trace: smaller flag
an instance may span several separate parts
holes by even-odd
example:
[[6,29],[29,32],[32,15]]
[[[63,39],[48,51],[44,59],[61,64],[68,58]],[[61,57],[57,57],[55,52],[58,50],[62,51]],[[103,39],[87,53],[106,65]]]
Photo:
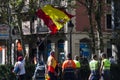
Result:
[[74,15],[69,14],[66,12],[56,8],[50,5],[45,5],[45,6],[37,11],[37,16],[42,19],[43,19],[44,23],[48,26],[51,31],[51,35],[52,34],[58,33],[56,32],[61,29],[64,25],[64,24],[70,20],[73,16]]
[[2,51],[2,47],[0,45],[0,51]]
[[17,49],[18,51],[22,51],[22,46],[20,42],[17,42]]

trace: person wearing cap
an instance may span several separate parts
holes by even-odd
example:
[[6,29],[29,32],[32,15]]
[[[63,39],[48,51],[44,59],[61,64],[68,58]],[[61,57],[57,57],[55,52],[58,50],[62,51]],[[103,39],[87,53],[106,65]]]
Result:
[[67,59],[63,62],[62,67],[63,80],[76,80],[75,76],[75,72],[76,66],[75,62],[72,60],[71,53],[68,53],[67,55]]
[[100,72],[102,80],[110,80],[110,70],[111,64],[109,60],[108,58],[107,60],[107,56],[104,52],[102,55],[102,59],[101,63]]
[[17,60],[19,60],[15,63],[13,71],[15,74],[16,69],[20,69],[19,70],[16,74],[17,80],[25,80],[25,73],[26,75],[25,66],[25,61],[26,55],[23,59],[23,56],[19,56]]
[[76,65],[76,69],[75,72],[76,76],[76,80],[80,80],[80,68],[81,66],[79,60],[79,56],[77,55],[74,57],[74,61]]
[[56,80],[57,73],[56,73],[55,69],[57,65],[57,61],[55,57],[55,53],[56,52],[52,51],[51,50],[50,55],[48,58],[47,63],[47,70],[49,78],[49,80]]
[[91,72],[88,80],[99,80],[99,63],[97,59],[97,55],[95,54],[94,54],[91,61],[90,60],[89,65]]

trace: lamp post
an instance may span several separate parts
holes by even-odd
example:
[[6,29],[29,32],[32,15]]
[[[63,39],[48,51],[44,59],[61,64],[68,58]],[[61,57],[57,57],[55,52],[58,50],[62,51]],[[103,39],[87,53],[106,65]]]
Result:
[[[70,53],[72,54],[72,32],[74,25],[71,20],[68,22],[68,30],[70,31],[69,35],[70,33],[70,36],[69,39],[70,37],[69,41],[69,45]],[[71,56],[72,56],[72,55],[71,55]]]

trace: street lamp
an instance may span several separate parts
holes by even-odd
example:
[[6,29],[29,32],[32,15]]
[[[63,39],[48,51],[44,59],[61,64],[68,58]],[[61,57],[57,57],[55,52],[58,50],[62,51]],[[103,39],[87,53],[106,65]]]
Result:
[[[70,40],[69,38],[70,42],[69,40],[70,47],[69,45],[70,53],[72,54],[72,32],[74,25],[71,20],[68,22],[68,29],[70,32],[70,38],[69,36]],[[71,56],[72,56],[72,55],[71,55]]]

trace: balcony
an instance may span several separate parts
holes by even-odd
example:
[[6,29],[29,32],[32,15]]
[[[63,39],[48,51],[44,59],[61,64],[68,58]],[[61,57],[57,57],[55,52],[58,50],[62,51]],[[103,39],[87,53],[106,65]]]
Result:
[[[48,27],[47,26],[41,27],[42,26],[37,26],[36,28],[36,32],[37,34],[41,34],[50,33],[50,31]],[[58,33],[64,33],[64,28],[63,28],[59,30]]]
[[36,33],[38,34],[49,33],[49,31],[48,27],[44,26],[46,27],[42,27],[38,26],[36,28]]

